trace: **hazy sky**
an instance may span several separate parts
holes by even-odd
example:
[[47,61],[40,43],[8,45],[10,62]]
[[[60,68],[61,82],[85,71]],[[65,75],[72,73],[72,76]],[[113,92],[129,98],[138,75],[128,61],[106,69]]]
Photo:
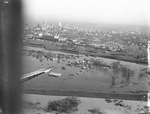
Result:
[[59,20],[69,20],[85,22],[97,22],[104,23],[125,24],[129,24],[146,25],[148,24],[149,16],[148,8],[150,12],[150,10],[148,6],[150,5],[149,2],[150,0],[23,0],[24,12],[25,17],[29,19],[36,20],[50,20],[54,19]]

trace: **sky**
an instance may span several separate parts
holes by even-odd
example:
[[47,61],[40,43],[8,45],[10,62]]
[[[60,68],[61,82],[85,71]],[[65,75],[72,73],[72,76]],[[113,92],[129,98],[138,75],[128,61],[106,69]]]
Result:
[[23,13],[25,21],[26,20],[39,21],[39,20],[43,21],[54,20],[61,20],[59,21],[65,20],[81,22],[103,23],[120,24],[142,25],[148,25],[150,21],[150,12],[149,3],[150,0],[23,0],[23,9],[24,13]]

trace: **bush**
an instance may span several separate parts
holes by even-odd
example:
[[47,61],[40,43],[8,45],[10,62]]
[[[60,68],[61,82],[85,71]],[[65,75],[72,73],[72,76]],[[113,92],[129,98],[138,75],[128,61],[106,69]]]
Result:
[[123,80],[124,78],[126,82],[129,82],[131,77],[133,77],[134,73],[134,71],[132,71],[132,70],[127,68],[126,66],[122,66],[121,69]]
[[63,113],[67,113],[72,112],[77,110],[77,106],[81,103],[80,100],[79,100],[75,97],[67,97],[67,98],[55,101],[49,102],[47,107],[46,110],[48,112],[57,111],[55,112]]
[[107,114],[98,108],[94,108],[92,109],[87,110],[92,114]]
[[112,65],[112,69],[115,74],[118,74],[119,72],[119,67],[120,63],[118,62],[113,62]]
[[138,78],[141,80],[141,79],[145,79],[149,77],[148,76],[145,72],[141,71],[139,74]]

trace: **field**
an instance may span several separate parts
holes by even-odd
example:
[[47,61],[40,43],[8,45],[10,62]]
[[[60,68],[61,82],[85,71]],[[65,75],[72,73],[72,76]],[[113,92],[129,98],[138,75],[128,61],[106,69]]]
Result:
[[[69,110],[68,114],[148,114],[148,110],[147,103],[143,101],[133,101],[129,100],[113,99],[92,98],[80,97],[74,97],[58,96],[42,95],[28,94],[24,94],[23,96],[24,98],[23,103],[24,111],[23,109],[23,114],[36,114],[34,113],[41,114],[57,114],[55,113],[67,114],[65,113],[66,111],[64,110],[63,112],[62,107],[60,111],[60,108],[56,110],[57,109],[52,109],[52,105],[51,106],[51,111],[46,110],[48,106],[50,107],[49,103],[53,104],[54,106],[54,102],[57,103],[59,102],[59,105],[56,105],[55,103],[55,107],[59,106],[59,107],[64,105],[61,105],[61,103],[64,99],[69,98],[70,98],[74,101],[74,106],[73,104],[72,106],[77,110]],[[75,102],[77,102],[80,104],[76,104]],[[66,109],[68,107],[64,108]],[[68,104],[67,101],[66,103]]]
[[[44,48],[26,47],[23,55],[23,59],[24,65],[23,74],[27,73],[47,67],[52,66],[56,68],[51,72],[61,73],[61,77],[55,78],[57,77],[50,77],[47,73],[28,81],[23,84],[25,91],[28,93],[50,94],[57,95],[71,95],[76,94],[77,96],[94,97],[98,98],[106,96],[107,93],[110,97],[115,98],[112,96],[121,97],[125,99],[140,100],[146,100],[149,86],[149,78],[147,73],[143,70],[148,67],[145,65],[138,64],[110,59],[98,57],[93,57],[87,56],[80,54],[71,54],[58,51],[53,51],[45,50]],[[127,98],[125,94],[127,94]],[[86,93],[89,92],[89,94]]]

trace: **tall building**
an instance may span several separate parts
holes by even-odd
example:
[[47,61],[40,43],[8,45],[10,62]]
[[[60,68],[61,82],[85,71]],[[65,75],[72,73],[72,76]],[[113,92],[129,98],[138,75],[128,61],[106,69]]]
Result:
[[62,23],[60,21],[59,23],[59,27],[62,27]]
[[42,28],[44,31],[47,27],[45,22],[43,22],[42,27]]

